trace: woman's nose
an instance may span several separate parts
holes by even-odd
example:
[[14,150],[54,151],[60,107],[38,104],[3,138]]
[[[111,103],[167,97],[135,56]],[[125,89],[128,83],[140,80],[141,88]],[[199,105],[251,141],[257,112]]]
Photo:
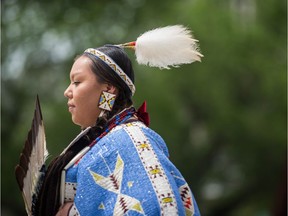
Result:
[[70,88],[70,84],[64,92],[64,96],[67,98],[71,98],[72,96],[72,92]]

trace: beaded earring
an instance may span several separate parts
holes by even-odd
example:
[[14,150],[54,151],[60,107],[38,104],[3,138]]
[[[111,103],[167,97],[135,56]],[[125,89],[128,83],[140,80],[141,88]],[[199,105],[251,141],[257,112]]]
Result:
[[110,93],[103,91],[100,97],[98,107],[103,110],[111,111],[115,102],[116,96],[115,94]]

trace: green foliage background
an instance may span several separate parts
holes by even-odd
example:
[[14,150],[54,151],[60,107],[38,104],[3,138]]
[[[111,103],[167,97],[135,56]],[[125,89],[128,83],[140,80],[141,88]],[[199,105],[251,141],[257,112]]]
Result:
[[88,47],[97,47],[108,43],[115,44],[132,41],[143,32],[157,27],[176,24],[182,24],[192,29],[196,38],[200,40],[201,50],[205,57],[202,62],[166,71],[137,65],[132,52],[127,51],[134,63],[137,90],[134,99],[136,108],[146,99],[152,120],[151,127],[163,136],[169,148],[171,159],[189,182],[203,215],[280,215],[279,211],[286,209],[286,172],[287,115],[286,111],[287,29],[287,2],[283,0],[225,0],[212,1],[206,0],[168,0],[70,1],[66,0],[60,1],[5,0],[1,2],[1,85],[1,112],[1,187],[2,215],[25,215],[24,205],[14,177],[14,169],[31,124],[36,94],[40,96],[46,131],[48,147],[52,157],[58,154],[73,138],[80,130],[71,123],[63,93],[69,81],[68,76],[74,57]]

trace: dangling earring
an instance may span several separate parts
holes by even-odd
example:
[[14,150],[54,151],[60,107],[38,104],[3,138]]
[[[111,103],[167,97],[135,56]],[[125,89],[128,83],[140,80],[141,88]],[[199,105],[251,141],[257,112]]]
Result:
[[111,111],[115,102],[116,96],[115,94],[110,93],[103,91],[101,94],[99,101],[98,107],[103,110]]

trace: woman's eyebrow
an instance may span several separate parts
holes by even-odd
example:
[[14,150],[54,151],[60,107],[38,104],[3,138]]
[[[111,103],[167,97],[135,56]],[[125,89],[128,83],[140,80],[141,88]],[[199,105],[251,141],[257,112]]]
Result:
[[75,71],[77,72],[73,72],[70,76],[70,79],[72,79],[76,76],[82,73],[79,71]]

